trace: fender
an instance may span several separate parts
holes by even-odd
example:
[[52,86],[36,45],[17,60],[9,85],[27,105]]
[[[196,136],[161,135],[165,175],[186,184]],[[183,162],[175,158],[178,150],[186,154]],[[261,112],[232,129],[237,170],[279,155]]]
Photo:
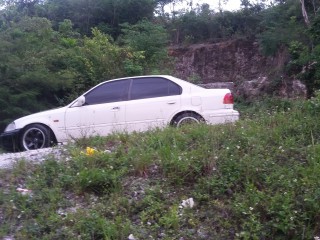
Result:
[[50,128],[53,132],[58,142],[62,142],[66,140],[67,139],[65,130],[64,119],[64,114],[66,110],[66,106],[61,108],[55,109],[41,112],[33,114],[17,119],[14,122],[17,130],[18,129],[22,129],[31,124],[42,124]]
[[196,106],[192,107],[188,106],[190,107],[185,107],[181,108],[177,111],[172,114],[168,120],[167,118],[167,124],[170,124],[174,118],[178,115],[183,112],[194,112],[200,116],[204,119],[205,119],[201,112],[202,112],[201,106]]

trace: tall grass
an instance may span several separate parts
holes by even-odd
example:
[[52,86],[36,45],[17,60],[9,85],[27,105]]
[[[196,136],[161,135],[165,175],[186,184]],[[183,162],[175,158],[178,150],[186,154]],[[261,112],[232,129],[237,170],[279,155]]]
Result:
[[[241,120],[235,124],[212,126],[200,125],[186,126],[179,129],[171,128],[140,133],[112,135],[105,138],[96,138],[79,141],[77,146],[69,146],[69,156],[63,161],[48,159],[40,165],[34,165],[24,161],[19,162],[13,170],[0,172],[0,237],[13,235],[18,239],[127,239],[130,234],[139,239],[312,239],[320,235],[320,126],[319,122],[320,110],[320,96],[308,101],[296,101],[269,99],[248,105],[239,105]],[[195,200],[195,208],[183,208],[181,202],[191,197]],[[23,195],[15,190],[18,186],[32,190],[31,194]],[[85,147],[93,147],[97,150],[87,153]]]

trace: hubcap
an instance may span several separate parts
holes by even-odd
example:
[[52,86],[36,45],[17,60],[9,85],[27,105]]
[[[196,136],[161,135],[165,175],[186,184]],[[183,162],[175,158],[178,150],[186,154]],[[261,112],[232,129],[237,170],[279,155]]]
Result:
[[199,120],[193,117],[185,117],[181,119],[180,120],[177,124],[177,127],[179,127],[183,125],[198,123],[199,123]]
[[43,131],[37,128],[30,128],[24,133],[23,138],[23,145],[25,149],[30,150],[36,149],[43,148],[45,144],[45,139],[46,137]]

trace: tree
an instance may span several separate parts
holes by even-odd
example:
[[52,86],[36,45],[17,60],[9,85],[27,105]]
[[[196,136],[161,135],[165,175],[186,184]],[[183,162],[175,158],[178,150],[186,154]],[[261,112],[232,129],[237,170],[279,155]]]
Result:
[[166,15],[165,10],[165,6],[173,2],[175,0],[158,0],[157,3],[157,7],[156,11],[160,16],[164,17]]
[[103,80],[115,78],[127,75],[126,68],[128,63],[139,65],[143,55],[126,47],[119,47],[113,42],[112,38],[97,29],[93,29],[92,37],[80,38],[80,35],[72,30],[72,24],[69,19],[59,24],[59,31],[53,30],[51,22],[47,19],[36,17],[24,17],[20,21],[13,23],[11,27],[0,31],[0,128],[13,119],[34,112],[65,104],[79,94]]
[[75,28],[84,34],[89,35],[91,34],[91,28],[95,27],[99,27],[104,30],[115,38],[120,34],[120,29],[119,24],[126,22],[134,24],[143,19],[151,19],[156,6],[156,0],[76,0],[47,0],[43,6],[46,10],[43,16],[54,22],[54,26],[56,26],[65,19],[70,19],[73,23]]
[[56,51],[55,34],[52,28],[49,20],[42,18],[30,18],[26,17],[15,23],[13,23],[11,27],[0,32],[0,75],[1,91],[7,93],[0,96],[2,102],[6,102],[10,103],[0,109],[0,114],[1,118],[0,123],[2,124],[11,118],[21,116],[31,112],[38,111],[54,105],[57,95],[69,86],[70,82],[64,75],[62,71],[58,71],[55,65],[56,57],[60,52]]
[[143,20],[134,25],[124,24],[121,25],[123,34],[121,37],[121,41],[126,45],[130,47],[135,51],[142,52],[145,58],[144,64],[145,72],[151,69],[162,61],[167,60],[167,53],[166,48],[168,41],[168,36],[165,29],[161,25],[153,23],[149,21]]
[[304,20],[307,26],[311,25],[310,24],[310,23],[307,11],[306,10],[305,4],[305,0],[300,0],[302,12],[302,14],[304,18]]
[[241,6],[245,8],[246,9],[247,9],[252,6],[252,5],[249,0],[241,0]]

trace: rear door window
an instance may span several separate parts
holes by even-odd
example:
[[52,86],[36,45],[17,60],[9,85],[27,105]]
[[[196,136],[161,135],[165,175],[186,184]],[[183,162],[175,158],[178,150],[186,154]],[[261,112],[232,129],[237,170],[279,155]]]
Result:
[[150,98],[163,97],[165,96],[180,95],[182,91],[181,87],[175,83],[169,80],[163,78],[151,77],[149,78],[140,78],[134,79],[132,80],[131,93],[130,99],[132,100]]

